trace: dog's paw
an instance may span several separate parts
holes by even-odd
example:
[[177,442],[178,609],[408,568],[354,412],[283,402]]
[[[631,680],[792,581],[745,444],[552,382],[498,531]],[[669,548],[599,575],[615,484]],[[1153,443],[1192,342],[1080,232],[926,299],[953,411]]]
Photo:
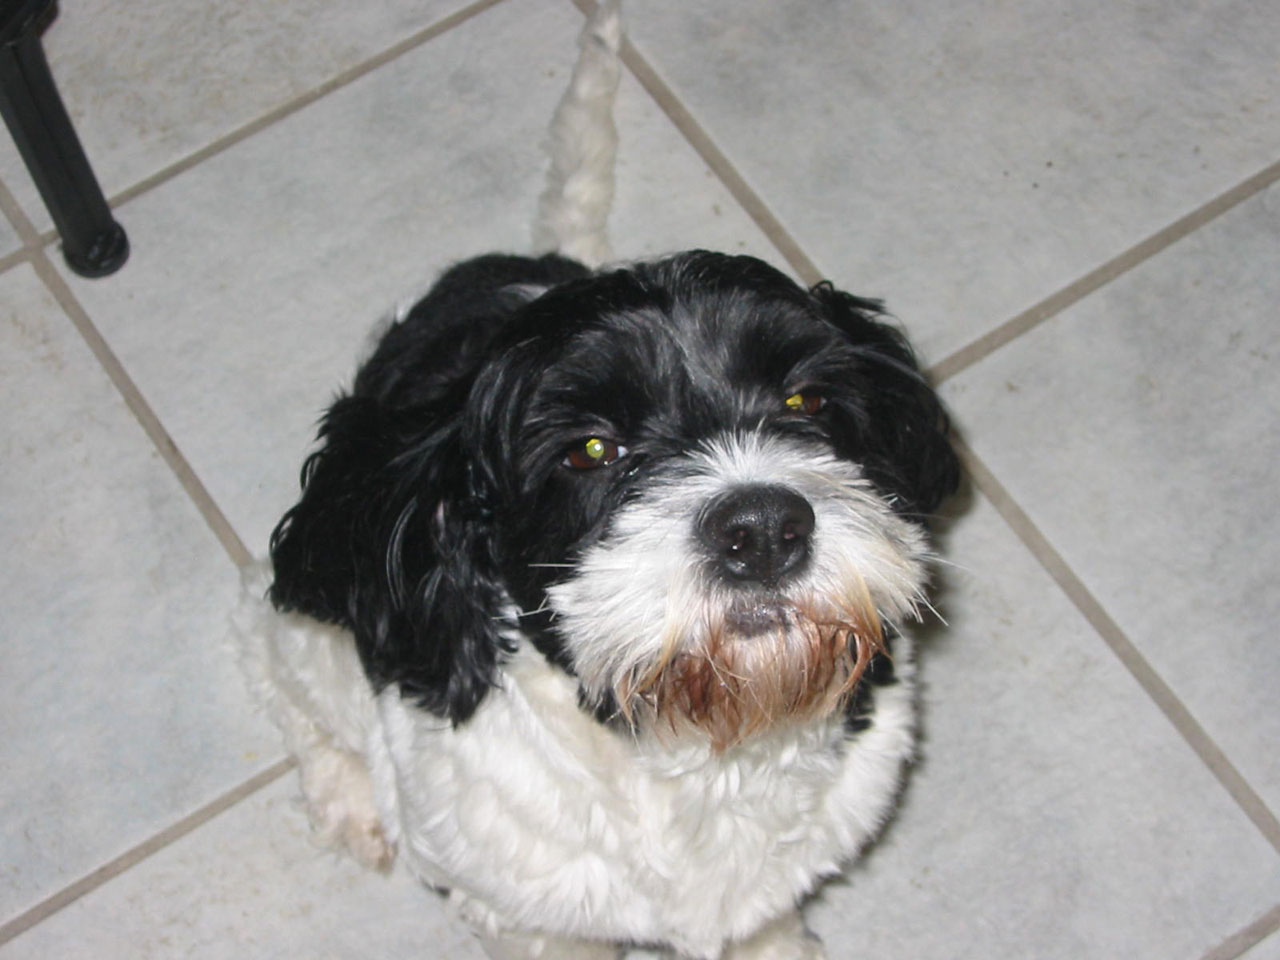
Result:
[[360,864],[369,869],[384,873],[389,872],[395,859],[395,848],[388,840],[381,823],[376,817],[372,819],[365,816],[346,816],[331,830],[336,843],[340,843]]
[[395,860],[395,847],[387,836],[378,813],[367,768],[361,758],[343,750],[327,747],[316,749],[301,761],[301,780],[309,819],[318,841],[327,847],[344,849],[365,867],[387,873]]
[[364,867],[384,873],[389,871],[395,859],[395,847],[388,839],[380,820],[370,804],[369,808],[361,805],[349,806],[340,801],[316,802],[309,800],[307,804],[308,816],[318,842],[327,847],[345,850]]

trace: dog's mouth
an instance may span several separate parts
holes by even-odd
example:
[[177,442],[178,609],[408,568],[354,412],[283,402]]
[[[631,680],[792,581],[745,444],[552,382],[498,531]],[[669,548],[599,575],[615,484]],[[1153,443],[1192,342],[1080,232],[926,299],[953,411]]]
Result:
[[740,601],[731,605],[724,616],[724,626],[730,633],[742,638],[747,639],[773,633],[793,627],[796,621],[796,613],[784,602],[761,599]]
[[875,655],[886,651],[880,618],[864,589],[862,595],[838,603],[756,597],[733,601],[703,624],[668,643],[664,655],[643,674],[631,673],[620,677],[612,690],[624,717],[633,724],[643,723],[677,736],[696,729],[720,752],[770,728],[820,719],[841,708]]

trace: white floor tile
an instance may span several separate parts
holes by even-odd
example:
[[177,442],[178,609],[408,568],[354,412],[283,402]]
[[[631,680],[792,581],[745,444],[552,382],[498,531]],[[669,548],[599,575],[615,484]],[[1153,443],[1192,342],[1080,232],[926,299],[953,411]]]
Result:
[[1273,187],[1089,299],[962,374],[945,388],[975,449],[1269,804],[1280,811],[1280,712],[1275,709],[1280,663],[1274,628],[1280,613],[1274,573],[1280,569],[1280,522],[1274,509],[1276,464],[1280,462],[1280,384],[1275,374],[1280,345],[1275,306],[1280,300],[1280,187]]
[[950,626],[931,634],[920,653],[924,682],[922,759],[912,778],[899,816],[867,859],[851,868],[848,883],[830,885],[810,913],[834,958],[871,956],[952,959],[1006,957],[1065,958],[1120,957],[1136,960],[1199,956],[1269,908],[1280,892],[1280,861],[1093,631],[1049,580],[985,501],[978,499],[947,539],[948,588],[938,600]]
[[881,297],[919,334],[925,354],[937,360],[1280,157],[1280,99],[1273,95],[1280,6],[1273,4],[1142,4],[1132,0],[1087,0],[1066,6],[1046,0],[1015,4],[978,0],[945,4],[914,0],[887,5],[727,0],[647,0],[630,8],[631,35],[692,112],[826,273],[839,284]]
[[73,329],[28,266],[0,275],[0,463],[0,523],[5,543],[0,583],[0,817],[0,921],[8,919],[252,774],[278,755],[276,739],[249,709],[237,671],[222,641],[236,578],[232,566]]
[[[322,409],[353,372],[371,329],[397,305],[420,293],[441,269],[460,258],[496,249],[525,251],[545,165],[539,145],[575,52],[581,16],[565,5],[504,4],[126,207],[135,252],[126,270],[106,282],[77,282],[76,291],[244,538],[260,552],[275,521],[296,496],[297,473]],[[642,256],[699,244],[768,255],[769,245],[637,86],[623,87],[619,125],[627,130],[613,230],[619,256]]]
[[[466,5],[464,0],[374,0],[356,5],[334,0],[291,0],[287,3],[204,3],[197,0],[131,0],[127,5],[101,0],[62,4],[60,15],[41,38],[58,89],[105,192],[110,195],[149,176],[298,97]],[[52,226],[9,138],[0,135],[0,172],[40,230]]]
[[467,930],[449,913],[440,897],[411,880],[403,869],[386,876],[362,870],[353,861],[315,847],[308,836],[305,814],[295,807],[296,779],[292,774],[212,821],[0,949],[5,959],[101,960],[112,956],[137,960],[243,960],[423,957],[433,960],[483,960],[484,955]]

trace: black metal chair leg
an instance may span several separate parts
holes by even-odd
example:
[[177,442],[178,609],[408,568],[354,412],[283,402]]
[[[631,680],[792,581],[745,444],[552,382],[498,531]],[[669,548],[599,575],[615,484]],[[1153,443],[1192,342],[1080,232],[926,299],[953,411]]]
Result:
[[4,3],[4,22],[0,24],[0,111],[52,217],[62,241],[64,256],[71,270],[85,277],[102,277],[117,271],[128,258],[129,246],[125,232],[114,219],[80,143],[56,87],[40,41],[38,26],[53,5],[49,0]]

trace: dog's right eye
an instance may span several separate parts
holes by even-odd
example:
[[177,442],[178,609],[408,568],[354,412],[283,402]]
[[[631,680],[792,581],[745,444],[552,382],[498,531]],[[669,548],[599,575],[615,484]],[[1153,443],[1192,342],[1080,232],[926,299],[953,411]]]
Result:
[[579,470],[590,470],[609,465],[627,454],[626,448],[611,440],[599,437],[590,437],[570,449],[563,460],[565,466]]
[[826,406],[826,400],[821,394],[811,391],[797,392],[786,397],[784,401],[785,405],[790,411],[812,417]]

